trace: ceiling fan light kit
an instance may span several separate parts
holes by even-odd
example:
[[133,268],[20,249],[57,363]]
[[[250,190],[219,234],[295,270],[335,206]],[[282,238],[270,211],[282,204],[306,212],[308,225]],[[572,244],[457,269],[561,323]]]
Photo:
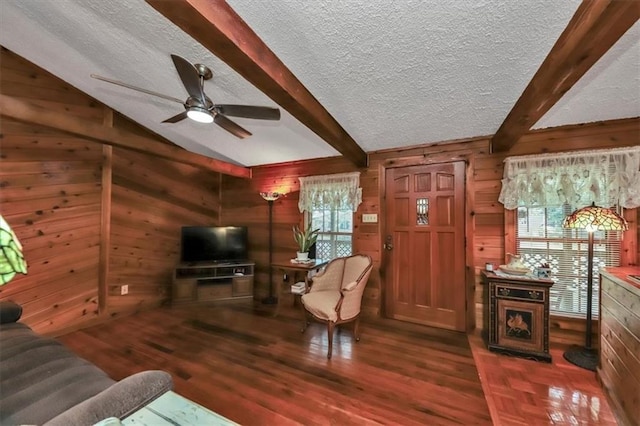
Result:
[[180,78],[189,95],[186,101],[182,101],[176,98],[97,75],[91,73],[91,77],[99,80],[182,104],[186,110],[163,121],[163,123],[175,123],[188,118],[194,121],[207,124],[213,122],[238,138],[249,137],[251,133],[231,120],[227,116],[266,120],[280,120],[280,112],[278,108],[259,106],[214,104],[204,92],[204,81],[212,78],[213,74],[209,68],[201,64],[192,64],[180,56],[172,54],[171,57]]
[[214,119],[210,112],[203,108],[199,107],[190,107],[187,111],[187,115],[190,119],[200,123],[213,123]]

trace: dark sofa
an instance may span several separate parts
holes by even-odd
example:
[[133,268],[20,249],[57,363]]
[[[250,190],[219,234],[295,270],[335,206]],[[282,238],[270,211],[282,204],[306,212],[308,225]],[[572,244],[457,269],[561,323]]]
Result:
[[74,354],[56,340],[37,335],[25,324],[18,322],[22,311],[20,306],[12,302],[0,301],[0,425],[91,425],[109,417],[124,418],[150,402],[162,394],[172,389],[172,379],[168,373],[161,371],[146,371],[135,374],[117,382],[109,377],[102,370]]

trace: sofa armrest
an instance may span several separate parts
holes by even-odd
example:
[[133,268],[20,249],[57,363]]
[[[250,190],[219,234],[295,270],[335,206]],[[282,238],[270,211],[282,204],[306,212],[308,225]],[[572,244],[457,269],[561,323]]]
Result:
[[20,318],[22,313],[22,307],[19,305],[11,301],[0,301],[0,324],[4,324],[13,323],[17,322]]
[[109,417],[116,417],[121,419],[135,412],[166,392],[172,390],[173,386],[171,375],[163,371],[153,370],[134,374],[114,384],[105,390],[67,410],[49,421],[44,425],[51,426],[91,425]]

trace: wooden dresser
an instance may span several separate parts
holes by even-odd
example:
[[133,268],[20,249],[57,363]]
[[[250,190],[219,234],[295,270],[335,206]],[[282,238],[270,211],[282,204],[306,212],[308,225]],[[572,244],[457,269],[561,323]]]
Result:
[[620,267],[618,268],[607,268],[600,274],[600,350],[599,365],[597,371],[599,380],[610,398],[615,412],[619,419],[621,425],[640,425],[640,284],[630,279],[629,275],[640,275],[640,267]]

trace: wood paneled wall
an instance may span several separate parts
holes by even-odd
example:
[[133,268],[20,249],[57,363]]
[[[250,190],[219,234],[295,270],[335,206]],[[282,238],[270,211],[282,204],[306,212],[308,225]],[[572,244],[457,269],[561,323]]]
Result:
[[[14,300],[22,303],[24,310],[23,318],[36,329],[44,331],[78,324],[97,317],[100,235],[102,146],[98,144],[35,125],[18,122],[4,118],[0,124],[2,137],[0,175],[1,182],[0,197],[2,214],[14,229],[24,248],[29,267],[27,276],[18,276],[10,283],[0,288],[0,298]],[[91,99],[20,58],[3,50],[1,63],[0,88],[3,94],[24,98],[47,108],[58,108],[81,119],[102,122],[103,109]]]
[[[174,266],[178,263],[180,229],[181,225],[216,225],[219,221],[220,174],[148,155],[91,141],[29,123],[21,123],[3,117],[1,124],[0,207],[2,214],[14,229],[23,246],[28,265],[28,275],[18,277],[0,289],[0,299],[14,300],[24,306],[23,320],[44,334],[55,334],[159,304],[167,300]],[[106,126],[113,126],[166,143],[159,138],[111,111],[91,98],[9,51],[2,48],[0,66],[0,92]],[[129,294],[120,296],[120,286],[128,284]]]
[[[288,194],[274,203],[274,258],[290,259],[296,251],[290,227],[303,219],[297,208],[300,176],[358,171],[343,158],[329,158],[253,168],[253,180],[236,178],[144,154],[107,146],[37,126],[3,119],[1,125],[2,161],[0,168],[0,191],[1,211],[22,240],[29,263],[29,273],[0,288],[0,299],[12,299],[25,305],[24,320],[42,332],[52,334],[162,303],[167,300],[172,271],[179,258],[179,228],[183,225],[247,225],[250,233],[250,257],[257,262],[255,295],[258,300],[268,294],[268,205],[260,196],[259,191],[276,190]],[[396,166],[458,160],[467,162],[467,236],[468,298],[476,302],[469,307],[468,325],[482,324],[478,271],[488,261],[496,263],[504,261],[505,219],[503,206],[497,201],[506,154],[490,154],[488,137],[370,153],[368,168],[360,169],[364,200],[355,217],[354,250],[371,255],[375,267],[365,294],[364,313],[382,316],[385,254],[381,251],[384,218],[383,185],[385,169]],[[44,71],[3,49],[0,65],[0,91],[77,117],[157,138]],[[508,154],[515,155],[636,145],[640,140],[640,122],[638,118],[536,131],[520,140]],[[562,320],[553,322],[552,340],[569,341],[580,334],[582,324]],[[638,263],[640,251],[636,243],[625,255],[629,263]],[[362,223],[363,213],[378,213],[379,223]],[[627,215],[637,231],[638,211],[627,211]],[[129,295],[120,296],[120,285],[129,285]],[[283,279],[276,271],[273,280]]]
[[[470,304],[468,319],[469,328],[482,325],[482,294],[479,273],[486,262],[503,263],[505,259],[505,210],[498,200],[503,172],[503,161],[508,154],[490,154],[489,149],[489,138],[487,137],[371,153],[369,159],[369,167],[360,170],[363,202],[355,216],[354,251],[368,253],[374,261],[374,270],[365,292],[364,311],[371,315],[381,315],[384,286],[384,254],[381,250],[384,214],[383,189],[384,171],[389,167],[435,162],[463,160],[467,162],[467,236],[468,298],[476,302]],[[340,157],[253,168],[253,179],[249,181],[223,176],[222,193],[222,223],[249,226],[253,258],[257,262],[256,299],[265,296],[268,291],[268,226],[267,203],[260,198],[259,191],[275,190],[288,194],[274,203],[274,258],[287,259],[293,257],[296,248],[291,233],[291,226],[302,221],[297,205],[299,190],[298,176],[338,173],[358,170]],[[640,140],[640,119],[630,119],[541,130],[526,136],[517,143],[508,155],[518,155],[586,149],[593,149],[636,145]],[[555,318],[552,324],[552,341],[581,343],[584,322]],[[378,224],[362,223],[363,213],[378,213]],[[637,263],[640,256],[637,245],[628,256],[629,263]],[[627,211],[627,217],[633,222],[637,222],[638,211]],[[278,271],[274,271],[273,280],[282,279]]]
[[[181,225],[217,225],[219,218],[219,175],[189,166],[122,149],[113,149],[113,170],[110,224],[110,240],[107,305],[110,315],[156,305],[170,298],[169,291],[174,269],[179,261],[179,239]],[[128,284],[129,292],[128,296],[120,296],[120,287]]]

